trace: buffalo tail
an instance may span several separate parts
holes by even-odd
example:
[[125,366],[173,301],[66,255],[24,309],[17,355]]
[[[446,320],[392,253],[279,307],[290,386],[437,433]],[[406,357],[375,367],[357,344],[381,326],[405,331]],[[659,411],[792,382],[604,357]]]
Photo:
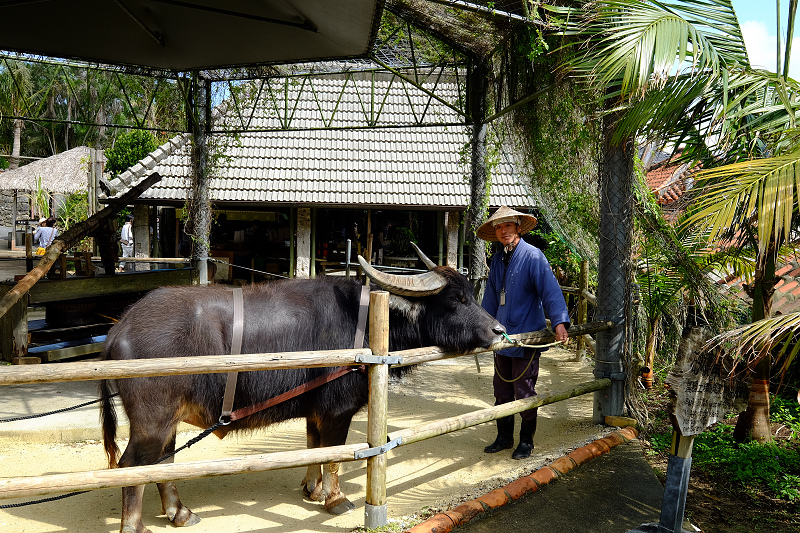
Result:
[[100,384],[101,402],[101,419],[103,430],[104,449],[108,459],[109,468],[116,468],[118,465],[119,448],[116,443],[117,421],[117,417],[115,407],[109,387],[109,382],[103,379]]

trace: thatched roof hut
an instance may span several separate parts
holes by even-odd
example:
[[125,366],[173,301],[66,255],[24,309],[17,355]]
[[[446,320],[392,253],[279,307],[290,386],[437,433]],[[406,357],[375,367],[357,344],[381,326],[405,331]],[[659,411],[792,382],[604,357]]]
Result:
[[81,146],[52,156],[47,158],[34,161],[17,169],[4,172],[0,174],[0,189],[9,190],[37,190],[37,179],[41,177],[41,189],[53,193],[70,194],[75,192],[87,190],[91,156],[89,147]]

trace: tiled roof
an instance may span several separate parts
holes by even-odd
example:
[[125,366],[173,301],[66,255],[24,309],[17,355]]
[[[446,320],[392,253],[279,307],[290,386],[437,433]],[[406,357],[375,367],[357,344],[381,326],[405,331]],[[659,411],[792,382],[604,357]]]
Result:
[[[425,117],[435,116],[440,123],[463,121],[453,109],[420,91],[412,92],[407,85],[386,86],[388,97],[371,108],[367,96],[372,87],[369,81],[326,79],[313,81],[313,90],[304,90],[279,103],[269,100],[265,108],[259,108],[250,123],[250,131],[227,137],[223,142],[228,145],[211,181],[209,196],[215,202],[246,202],[303,205],[346,205],[423,208],[464,208],[470,203],[469,164],[461,154],[470,140],[470,129],[462,125],[343,129],[299,129],[321,128],[320,121],[337,128],[353,128],[365,124],[365,116],[377,125],[389,126],[407,123],[410,115],[424,125]],[[117,196],[153,172],[161,174],[162,180],[143,194],[139,199],[154,202],[178,203],[187,198],[186,187],[191,175],[189,135],[177,136],[112,182],[112,197]],[[506,159],[502,157],[500,164],[491,170],[492,190],[489,206],[529,207],[532,202]],[[439,82],[434,91],[449,101],[457,101],[457,86]],[[282,124],[292,130],[255,132],[251,130],[274,128]],[[217,120],[229,119],[232,129],[239,118],[230,113]],[[331,104],[331,96],[342,94],[342,100]]]
[[[800,262],[792,260],[778,267],[775,274],[778,279],[774,287],[771,310],[772,316],[800,312]],[[752,306],[752,301],[744,289],[742,277],[731,277],[718,281],[719,284],[726,285],[731,289],[733,295],[737,295]]]
[[678,200],[685,192],[687,188],[686,179],[686,173],[688,168],[688,164],[669,164],[668,159],[648,168],[646,178],[648,187],[655,195],[659,204],[666,205]]

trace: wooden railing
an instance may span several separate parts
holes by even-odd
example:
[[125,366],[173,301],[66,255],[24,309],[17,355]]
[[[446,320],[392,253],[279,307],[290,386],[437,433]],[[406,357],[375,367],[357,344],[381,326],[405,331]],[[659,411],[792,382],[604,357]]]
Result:
[[[91,490],[242,473],[358,460],[359,452],[384,445],[388,439],[402,446],[480,424],[526,410],[610,387],[609,379],[588,381],[566,390],[491,407],[454,417],[435,421],[387,434],[388,396],[388,364],[368,363],[369,395],[367,429],[367,442],[313,449],[288,451],[217,460],[153,465],[32,477],[0,479],[0,499],[31,497],[80,490]],[[98,361],[6,367],[0,371],[0,385],[129,378],[136,377],[285,369],[289,368],[361,365],[363,356],[402,357],[402,366],[493,351],[513,346],[508,342],[498,343],[484,350],[476,350],[466,354],[445,352],[434,346],[388,353],[388,292],[371,292],[370,318],[370,349],[357,349],[237,355],[217,355],[117,361]],[[367,505],[374,507],[386,506],[386,453],[380,453],[367,458]],[[550,331],[511,335],[512,340],[529,343],[546,343],[555,339]],[[608,321],[570,327],[569,336],[583,335],[613,327]],[[370,522],[370,514],[365,514],[365,525],[369,528],[380,527],[382,523]]]

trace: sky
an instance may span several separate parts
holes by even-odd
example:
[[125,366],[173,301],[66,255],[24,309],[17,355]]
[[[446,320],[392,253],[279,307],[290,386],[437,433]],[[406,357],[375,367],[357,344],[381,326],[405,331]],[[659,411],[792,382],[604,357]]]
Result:
[[[761,67],[773,72],[776,70],[776,0],[732,0],[732,4],[736,13],[745,41],[751,63],[754,67]],[[790,64],[789,76],[794,79],[800,81],[800,23],[796,20]],[[785,41],[789,0],[781,0],[781,40]]]

